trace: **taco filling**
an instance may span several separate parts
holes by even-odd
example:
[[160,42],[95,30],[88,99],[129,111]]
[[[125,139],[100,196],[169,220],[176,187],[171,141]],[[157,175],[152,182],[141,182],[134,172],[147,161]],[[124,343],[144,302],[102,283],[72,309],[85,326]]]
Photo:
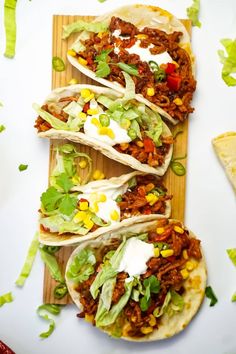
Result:
[[198,269],[202,256],[199,240],[192,237],[189,232],[180,222],[166,219],[161,219],[157,221],[155,230],[131,235],[115,237],[106,242],[101,242],[99,247],[88,242],[85,247],[80,247],[71,258],[67,266],[67,283],[73,299],[78,299],[81,311],[78,315],[79,318],[84,318],[97,327],[116,337],[127,337],[132,339],[146,337],[158,331],[163,325],[163,318],[167,316],[167,327],[172,328],[171,323],[172,317],[181,313],[192,305],[185,303],[187,293],[191,292],[190,288],[201,289],[205,279],[198,274]]
[[125,86],[124,78],[122,74],[122,70],[130,74],[135,84],[135,92],[142,95],[147,99],[161,108],[177,121],[183,121],[193,110],[190,104],[196,87],[196,82],[193,77],[191,60],[187,50],[181,48],[180,44],[183,33],[179,31],[171,33],[167,33],[159,29],[146,27],[140,29],[133,24],[125,21],[118,17],[113,16],[110,20],[107,30],[98,33],[92,32],[84,32],[68,52],[68,55],[77,59],[78,63],[96,73],[97,78],[104,78],[112,82]]
[[[64,193],[57,190],[54,186],[48,188],[46,192],[42,194],[41,199],[40,219],[39,220],[41,232],[70,236],[74,234],[84,236],[97,230],[102,227],[114,226],[126,219],[137,217],[144,215],[160,215],[168,217],[170,212],[167,203],[171,198],[161,181],[152,175],[137,175],[118,185],[114,182],[109,184],[110,180],[91,182],[85,185],[73,188],[79,192]],[[119,177],[114,179],[118,181]]]
[[[36,121],[35,126],[39,133],[52,129],[84,133],[87,136],[111,146],[120,153],[130,155],[141,163],[155,168],[163,165],[173,143],[173,137],[166,132],[166,129],[159,115],[143,104],[135,100],[122,99],[117,99],[93,92],[89,89],[85,88],[79,92],[75,93],[71,96],[58,98],[58,100],[45,103],[41,108],[37,105],[33,105],[39,115]],[[132,84],[132,79],[128,78]]]

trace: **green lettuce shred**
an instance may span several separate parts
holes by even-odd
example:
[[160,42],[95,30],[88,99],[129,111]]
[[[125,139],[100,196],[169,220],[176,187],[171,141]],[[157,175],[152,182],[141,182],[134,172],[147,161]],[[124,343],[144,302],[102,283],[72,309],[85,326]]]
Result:
[[231,300],[232,302],[236,302],[236,291],[232,296]]
[[51,275],[53,279],[60,283],[64,283],[65,282],[64,278],[61,273],[58,263],[55,256],[51,254],[46,251],[41,247],[39,248],[41,256],[41,257],[43,261],[48,268]]
[[67,277],[72,280],[76,283],[80,283],[87,280],[94,272],[95,271],[94,266],[96,262],[96,259],[94,253],[89,249],[83,249],[75,256],[67,271]]
[[187,10],[187,14],[188,18],[192,21],[192,25],[194,26],[201,27],[201,22],[199,20],[200,2],[200,0],[193,0],[193,2],[192,6],[188,7]]
[[49,326],[48,331],[44,332],[42,332],[39,336],[42,338],[47,338],[51,335],[55,328],[55,321],[50,317],[49,317],[47,313],[44,312],[48,312],[51,314],[56,315],[56,316],[60,314],[62,306],[53,304],[42,304],[44,305],[40,305],[37,309],[37,315],[46,321],[49,322]]
[[224,50],[218,50],[218,54],[220,59],[220,61],[223,65],[221,76],[225,83],[229,86],[236,86],[236,78],[232,75],[230,74],[235,74],[236,72],[236,39],[232,40],[232,39],[225,38],[220,41],[221,43],[224,47],[226,51],[227,57],[225,54]]
[[16,8],[17,0],[5,0],[4,5],[4,21],[6,40],[6,46],[4,55],[8,58],[12,58],[15,56],[16,36]]
[[4,125],[0,125],[0,133],[4,131],[6,129]]
[[4,304],[12,302],[14,299],[11,292],[7,293],[6,293],[0,296],[0,306],[1,308]]
[[34,102],[32,106],[35,111],[46,121],[55,129],[62,130],[69,130],[69,128],[67,124],[59,119],[55,117],[51,114],[47,112],[42,109],[41,109],[39,105],[35,103]]
[[163,304],[160,309],[160,307],[158,307],[154,310],[153,315],[157,318],[162,316],[167,310],[169,304],[171,300],[171,295],[170,291],[169,291],[166,296]]
[[38,237],[38,231],[34,236],[29,247],[27,255],[23,266],[19,276],[15,282],[16,285],[22,288],[26,280],[29,276],[35,259],[38,249],[39,244]]
[[230,259],[235,266],[236,266],[236,248],[231,248],[233,249],[227,249],[227,252]]
[[96,33],[103,32],[107,31],[108,27],[108,23],[106,22],[96,22],[98,23],[92,22],[86,22],[82,20],[66,25],[63,26],[63,31],[62,38],[65,39],[67,38],[73,33],[84,31],[84,30],[87,31]]

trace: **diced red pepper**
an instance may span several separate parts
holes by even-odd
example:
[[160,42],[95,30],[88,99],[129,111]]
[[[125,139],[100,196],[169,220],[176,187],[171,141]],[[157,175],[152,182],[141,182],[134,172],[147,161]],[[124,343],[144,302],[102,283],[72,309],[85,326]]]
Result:
[[92,65],[94,62],[92,58],[90,57],[88,57],[86,58],[88,65]]
[[165,71],[167,74],[171,74],[175,71],[176,67],[176,65],[172,63],[167,63],[167,67],[166,67]]
[[87,112],[90,107],[90,103],[88,102],[87,104],[86,102],[83,108],[83,112],[86,113],[87,113]]
[[79,201],[80,202],[87,202],[89,201],[84,198],[80,198]]
[[145,152],[150,153],[150,152],[154,152],[155,146],[154,142],[153,141],[153,140],[148,137],[147,137],[143,139],[144,147]]
[[170,90],[174,91],[178,91],[180,89],[181,81],[181,77],[176,74],[172,73],[171,75],[167,75],[167,86],[168,86]]
[[151,212],[151,208],[150,207],[146,207],[143,213],[145,215],[149,215],[153,212]]

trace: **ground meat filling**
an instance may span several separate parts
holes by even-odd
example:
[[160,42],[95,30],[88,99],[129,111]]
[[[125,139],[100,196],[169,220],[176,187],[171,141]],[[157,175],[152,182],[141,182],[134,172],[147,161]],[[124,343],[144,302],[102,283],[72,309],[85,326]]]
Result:
[[[109,33],[106,32],[97,34],[91,33],[89,39],[82,41],[86,49],[78,53],[76,57],[81,57],[87,61],[87,65],[92,71],[96,71],[97,66],[96,57],[103,50],[112,50],[109,54],[108,61],[110,68],[110,74],[105,78],[111,81],[116,81],[125,87],[125,81],[121,70],[116,64],[120,62],[127,64],[137,66],[139,76],[132,76],[135,83],[136,93],[140,93],[147,99],[161,107],[176,120],[183,121],[193,110],[190,104],[196,87],[196,82],[193,77],[190,57],[188,53],[182,48],[179,45],[182,34],[181,32],[175,32],[168,34],[161,30],[146,27],[140,30],[132,24],[112,16],[109,28]],[[156,80],[154,73],[151,69],[147,62],[141,61],[140,56],[136,54],[129,53],[126,49],[132,47],[138,40],[141,48],[146,48],[153,54],[168,53],[176,64],[176,68],[170,76],[167,70],[166,78],[160,81]],[[154,88],[155,95],[148,95],[148,88]],[[116,30],[120,31],[119,37],[113,36]],[[161,67],[166,70],[164,63]],[[181,99],[176,101],[176,98]]]
[[[173,250],[173,254],[166,257],[162,256],[150,258],[147,264],[147,271],[140,276],[141,282],[145,279],[153,275],[160,281],[160,290],[158,294],[151,293],[151,299],[149,307],[146,311],[141,311],[140,303],[130,298],[128,302],[115,322],[122,325],[122,335],[132,337],[142,337],[158,328],[162,317],[156,318],[153,314],[154,309],[162,307],[168,291],[172,290],[183,296],[185,292],[184,281],[185,277],[183,271],[186,271],[186,264],[199,261],[202,257],[200,247],[200,241],[189,237],[189,232],[182,228],[181,224],[177,222],[171,222],[166,219],[159,219],[156,231],[149,232],[147,242],[156,244],[162,242],[165,250]],[[86,317],[95,325],[95,316],[99,299],[92,299],[89,289],[101,265],[101,255],[103,256],[108,252],[115,249],[119,246],[116,240],[110,246],[104,246],[98,257],[100,259],[96,267],[96,272],[90,276],[88,280],[77,286],[76,289],[80,296],[80,300],[83,306],[83,311],[77,317]],[[116,304],[125,292],[125,279],[130,276],[126,273],[121,271],[117,276],[112,298],[112,305]]]

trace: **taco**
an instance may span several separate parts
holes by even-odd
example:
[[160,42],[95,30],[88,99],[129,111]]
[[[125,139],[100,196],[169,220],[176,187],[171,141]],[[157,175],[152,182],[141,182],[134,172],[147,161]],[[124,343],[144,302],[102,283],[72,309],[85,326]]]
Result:
[[93,181],[85,185],[81,185],[72,188],[73,193],[63,195],[53,187],[49,187],[46,192],[42,194],[39,222],[39,239],[41,243],[49,245],[56,245],[60,246],[74,244],[90,239],[95,238],[105,232],[117,229],[123,226],[128,226],[136,222],[142,222],[158,218],[169,217],[171,208],[170,203],[171,196],[167,194],[167,191],[159,178],[152,175],[147,175],[136,172],[105,180]]
[[108,233],[94,240],[83,243],[76,248],[69,259],[66,269],[66,280],[69,293],[81,312],[77,316],[85,319],[101,330],[112,336],[131,341],[153,341],[171,337],[184,329],[196,314],[203,300],[207,274],[206,267],[199,241],[181,222],[175,220],[162,219],[154,221],[138,224]]
[[127,83],[125,96],[115,91],[108,88],[87,85],[77,85],[56,89],[51,94],[46,100],[45,104],[41,107],[35,104],[33,106],[39,115],[36,121],[35,127],[37,128],[39,136],[55,139],[65,139],[90,146],[112,159],[129,166],[136,170],[161,176],[164,174],[167,169],[171,159],[173,147],[173,138],[169,129],[158,114],[146,105],[137,101],[134,97],[134,85],[132,80],[128,74],[124,73]]
[[125,71],[131,75],[135,83],[136,98],[142,102],[144,97],[153,104],[152,109],[156,110],[164,117],[175,124],[186,119],[189,113],[194,112],[190,104],[196,87],[196,82],[194,78],[194,57],[191,50],[190,37],[182,22],[166,11],[157,7],[139,4],[126,6],[115,10],[111,13],[98,17],[91,23],[80,21],[64,26],[64,33],[62,37],[66,38],[73,32],[81,31],[78,37],[68,52],[68,58],[72,65],[86,75],[104,85],[120,91],[124,92],[125,81],[121,71]]

